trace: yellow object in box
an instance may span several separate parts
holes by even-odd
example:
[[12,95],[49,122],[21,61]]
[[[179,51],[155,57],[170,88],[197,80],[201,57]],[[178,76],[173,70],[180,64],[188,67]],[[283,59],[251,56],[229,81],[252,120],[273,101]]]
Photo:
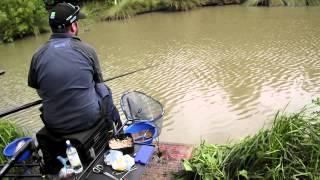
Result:
[[121,171],[130,170],[133,165],[135,164],[134,159],[134,158],[127,154],[128,155],[123,155],[122,151],[110,150],[109,153],[104,156],[104,160],[105,164],[110,165],[111,165],[114,170]]
[[123,156],[118,159],[113,163],[112,162],[112,167],[113,169],[118,171],[122,171],[126,170],[127,165],[126,164],[124,158],[124,156]]

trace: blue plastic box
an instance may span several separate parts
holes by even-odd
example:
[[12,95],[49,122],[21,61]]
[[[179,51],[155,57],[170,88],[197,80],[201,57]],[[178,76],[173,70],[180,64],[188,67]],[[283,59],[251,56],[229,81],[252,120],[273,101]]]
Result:
[[154,148],[155,148],[154,146],[146,145],[142,145],[138,151],[135,157],[135,162],[138,163],[145,165],[148,164],[148,163],[154,152]]
[[[7,156],[5,157],[10,158],[14,156],[17,150],[16,149],[18,144],[23,141],[26,143],[29,141],[32,141],[32,138],[30,137],[21,137],[23,138],[18,138],[13,141],[7,145],[3,151],[4,156]],[[30,156],[31,152],[30,150],[26,150],[20,157],[17,162],[21,162],[25,160]]]

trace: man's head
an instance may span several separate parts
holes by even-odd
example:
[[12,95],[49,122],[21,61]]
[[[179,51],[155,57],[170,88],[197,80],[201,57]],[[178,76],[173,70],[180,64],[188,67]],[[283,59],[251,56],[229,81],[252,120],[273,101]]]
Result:
[[80,12],[80,7],[78,6],[73,6],[72,4],[68,3],[59,3],[53,7],[49,12],[49,22],[51,29],[53,33],[71,33],[75,35],[77,35],[78,31],[78,27],[77,20],[79,19],[83,19],[85,16],[81,13]]

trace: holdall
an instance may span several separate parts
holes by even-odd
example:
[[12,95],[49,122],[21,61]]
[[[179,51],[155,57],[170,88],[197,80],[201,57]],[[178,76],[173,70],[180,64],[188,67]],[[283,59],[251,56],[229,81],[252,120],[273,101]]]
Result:
[[41,150],[43,158],[43,163],[42,170],[44,174],[57,174],[62,167],[62,164],[57,160],[57,156],[66,157],[66,140],[70,140],[70,141],[77,150],[80,158],[83,165],[87,165],[92,161],[95,156],[95,152],[97,152],[102,148],[104,148],[105,143],[112,136],[112,132],[109,133],[112,128],[111,124],[101,120],[91,129],[76,133],[68,135],[60,135],[54,134],[44,127],[36,133],[38,144],[38,148]]

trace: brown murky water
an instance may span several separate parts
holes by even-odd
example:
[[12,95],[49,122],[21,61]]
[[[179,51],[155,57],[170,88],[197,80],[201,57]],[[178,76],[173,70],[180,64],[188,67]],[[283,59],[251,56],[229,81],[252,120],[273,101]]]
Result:
[[[253,133],[271,121],[277,110],[285,108],[289,112],[298,110],[320,94],[320,8],[264,8],[233,6],[226,7],[209,7],[181,13],[155,13],[143,15],[124,21],[96,23],[86,26],[80,34],[81,38],[96,48],[102,65],[104,77],[108,78],[151,65],[160,64],[156,67],[108,82],[113,91],[116,104],[120,108],[119,102],[121,94],[128,90],[137,90],[142,91],[156,98],[164,105],[166,113],[160,141],[164,141],[197,144],[203,139],[211,143],[223,143],[232,139],[238,139]],[[35,91],[27,86],[27,74],[32,53],[43,43],[47,40],[49,34],[32,37],[10,44],[0,45],[0,69],[5,69],[7,74],[0,76],[0,112],[38,99]],[[8,117],[34,132],[42,126],[37,107],[8,116]]]

